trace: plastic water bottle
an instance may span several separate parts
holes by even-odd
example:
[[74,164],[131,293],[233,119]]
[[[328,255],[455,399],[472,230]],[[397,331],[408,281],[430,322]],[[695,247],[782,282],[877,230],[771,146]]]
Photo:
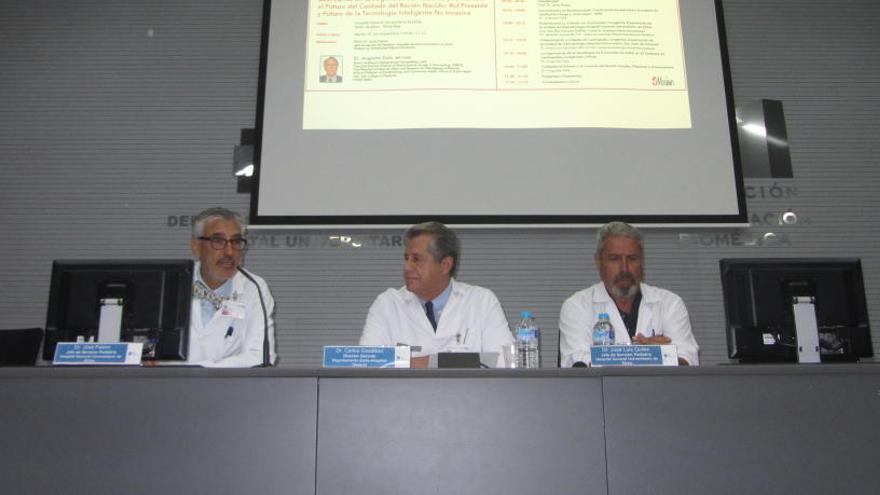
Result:
[[598,316],[598,320],[593,327],[592,338],[594,346],[601,346],[614,345],[615,341],[615,332],[607,313],[600,313]]
[[533,314],[529,311],[524,311],[521,313],[522,319],[516,329],[516,337],[515,341],[517,357],[517,368],[540,368],[540,331],[534,320]]

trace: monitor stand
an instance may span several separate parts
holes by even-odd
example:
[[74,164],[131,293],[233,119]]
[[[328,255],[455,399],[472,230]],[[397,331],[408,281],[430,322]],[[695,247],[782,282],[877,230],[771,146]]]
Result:
[[101,305],[98,331],[98,342],[107,343],[116,343],[121,341],[121,326],[123,310],[123,299],[119,298],[105,298],[100,300]]
[[793,309],[796,332],[798,357],[798,363],[820,363],[820,357],[817,320],[815,310],[815,298],[807,296],[798,296],[793,298]]

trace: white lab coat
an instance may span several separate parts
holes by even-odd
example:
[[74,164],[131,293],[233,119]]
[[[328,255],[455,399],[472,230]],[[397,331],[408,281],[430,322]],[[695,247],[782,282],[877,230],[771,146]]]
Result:
[[[239,272],[232,278],[233,290],[232,300],[241,303],[243,311],[243,318],[223,314],[223,308],[216,311],[210,321],[203,323],[201,301],[193,296],[192,301],[188,357],[187,363],[210,367],[249,367],[261,365],[263,360],[264,319],[256,286]],[[274,310],[274,301],[265,280],[249,272],[259,284],[265,303],[269,326],[270,362],[274,364],[276,357],[275,351],[273,314]],[[196,262],[195,269],[196,277],[200,271],[200,264]]]
[[513,339],[509,326],[499,301],[491,290],[453,280],[451,293],[442,312],[435,332],[426,316],[425,310],[417,296],[403,287],[399,289],[390,288],[378,296],[370,307],[359,345],[371,345],[392,346],[401,343],[413,346],[421,346],[420,354],[425,355],[448,351],[465,352],[485,352],[500,353],[503,345],[511,344]]
[[[592,329],[600,312],[608,313],[615,332],[615,344],[631,344],[631,340],[615,303],[608,293],[603,283],[600,282],[569,297],[562,306],[559,319],[561,367],[569,367],[579,361],[589,364],[591,360],[589,349],[592,343]],[[642,298],[639,310],[636,332],[648,337],[652,335],[666,335],[676,347],[679,357],[685,359],[690,365],[699,365],[698,354],[699,348],[692,331],[687,310],[683,301],[679,296],[667,290],[642,283],[640,287]]]

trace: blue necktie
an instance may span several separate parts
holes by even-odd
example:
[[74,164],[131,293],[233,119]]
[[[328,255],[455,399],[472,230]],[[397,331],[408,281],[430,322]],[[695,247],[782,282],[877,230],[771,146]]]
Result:
[[433,302],[429,301],[425,303],[425,309],[427,317],[433,328],[436,333],[437,325],[433,309]]

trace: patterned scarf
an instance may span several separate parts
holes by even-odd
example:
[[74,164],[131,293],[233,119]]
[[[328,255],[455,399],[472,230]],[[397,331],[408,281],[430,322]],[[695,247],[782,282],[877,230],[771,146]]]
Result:
[[224,300],[228,300],[228,297],[224,297],[216,293],[199,280],[193,282],[193,296],[198,299],[210,302],[217,311],[222,307]]

